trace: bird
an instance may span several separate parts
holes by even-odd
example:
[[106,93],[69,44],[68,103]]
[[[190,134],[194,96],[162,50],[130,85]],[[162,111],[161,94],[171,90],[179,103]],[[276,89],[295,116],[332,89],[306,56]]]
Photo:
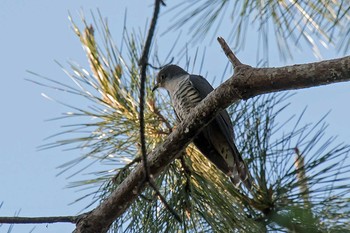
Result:
[[[222,110],[217,115],[210,123],[201,130],[193,140],[194,144],[204,156],[208,159],[220,170],[229,177],[237,189],[242,182],[248,190],[251,190],[252,184],[252,179],[246,164],[238,150],[234,142],[234,138],[233,125],[228,113],[226,110]],[[167,90],[171,100],[173,108],[177,117],[180,122],[184,120],[189,113],[191,109],[198,105],[208,94],[214,90],[210,83],[203,77],[199,75],[190,74],[180,67],[174,64],[170,64],[162,68],[157,75],[156,79],[156,83],[152,91],[161,88]]]

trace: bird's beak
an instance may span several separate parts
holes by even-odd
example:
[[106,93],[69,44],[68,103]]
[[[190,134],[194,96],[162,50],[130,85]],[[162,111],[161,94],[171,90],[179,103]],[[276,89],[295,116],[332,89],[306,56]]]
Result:
[[157,83],[152,89],[152,92],[154,92],[159,86]]

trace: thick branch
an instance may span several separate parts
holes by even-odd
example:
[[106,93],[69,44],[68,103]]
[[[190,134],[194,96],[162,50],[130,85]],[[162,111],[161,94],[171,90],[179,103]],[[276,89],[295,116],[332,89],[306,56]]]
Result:
[[228,85],[234,85],[244,99],[250,98],[262,94],[287,90],[292,90],[330,84],[340,82],[349,81],[350,77],[350,56],[342,58],[307,64],[303,64],[276,68],[260,68],[248,69],[248,73],[243,74],[243,80],[227,80],[232,82]]
[[[346,81],[350,81],[350,57],[344,57],[344,58],[314,63],[302,65],[297,65],[278,68],[269,68],[261,69],[246,67],[240,70],[232,77],[207,96],[190,114],[169,136],[166,140],[153,151],[149,155],[148,165],[151,173],[154,177],[164,170],[167,165],[180,155],[178,152],[188,145],[199,130],[203,127],[220,111],[239,99],[241,95],[246,99],[262,94],[286,90],[290,90],[310,87]],[[78,228],[84,230],[79,232],[90,233],[105,232],[113,221],[123,213],[138,196],[145,186],[143,182],[144,176],[144,170],[141,163],[135,169],[118,187],[105,201],[79,222]]]

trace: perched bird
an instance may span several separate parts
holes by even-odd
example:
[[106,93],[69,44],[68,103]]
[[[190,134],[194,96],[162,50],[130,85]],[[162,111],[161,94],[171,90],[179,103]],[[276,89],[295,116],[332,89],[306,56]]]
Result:
[[[215,164],[217,168],[230,177],[235,186],[238,187],[242,181],[250,191],[252,184],[251,177],[247,167],[234,143],[233,125],[226,110],[223,110],[204,128],[200,132],[194,139],[193,142],[203,155],[208,158],[211,162]],[[213,88],[206,79],[201,76],[190,74],[177,65],[167,65],[157,75],[156,85],[153,89],[153,91],[159,88],[163,88],[167,90],[170,96],[174,110],[180,122],[184,120],[186,116],[190,111],[193,108],[211,92]]]

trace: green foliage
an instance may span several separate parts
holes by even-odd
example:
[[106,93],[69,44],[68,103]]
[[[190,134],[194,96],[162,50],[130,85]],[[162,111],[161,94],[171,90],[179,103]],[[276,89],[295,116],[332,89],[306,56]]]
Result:
[[[349,51],[350,41],[349,42],[350,24],[349,16],[350,5],[348,0],[338,0],[332,1],[328,0],[296,1],[263,1],[247,0],[243,1],[225,0],[211,0],[193,1],[181,1],[171,10],[175,21],[170,27],[170,29],[182,29],[184,24],[190,24],[189,33],[193,35],[193,40],[197,41],[207,37],[210,31],[213,36],[217,36],[216,31],[220,28],[223,21],[227,22],[231,22],[232,27],[225,29],[230,35],[222,35],[234,43],[233,46],[236,51],[244,48],[248,26],[257,28],[258,33],[256,37],[258,42],[262,49],[263,58],[268,59],[268,48],[276,44],[283,59],[292,57],[291,50],[295,45],[298,49],[303,41],[310,46],[317,57],[321,56],[319,47],[334,44],[345,53]],[[271,37],[274,33],[275,38]]]
[[[268,229],[282,231],[286,229],[302,232],[308,231],[315,232],[332,232],[337,226],[344,230],[350,227],[348,206],[349,198],[349,165],[348,159],[350,147],[342,144],[332,147],[336,138],[324,139],[326,125],[323,118],[318,122],[299,127],[304,111],[293,125],[291,119],[283,123],[277,123],[278,115],[286,109],[287,105],[280,105],[285,101],[286,95],[267,95],[259,98],[258,102],[247,108],[246,106],[238,110],[234,109],[235,113],[238,139],[249,162],[250,168],[261,191],[256,201],[269,207],[268,211],[261,217],[269,222]],[[335,204],[332,200],[344,205]],[[292,129],[286,132],[288,128]]]
[[[233,118],[238,146],[247,162],[256,184],[256,193],[249,193],[246,189],[237,190],[226,176],[219,171],[191,145],[186,149],[182,158],[176,160],[168,166],[165,172],[155,179],[155,183],[168,202],[182,218],[182,223],[178,222],[158,198],[153,189],[146,188],[138,198],[111,227],[111,232],[264,232],[268,231],[325,232],[343,232],[350,227],[349,197],[350,181],[348,156],[350,147],[346,145],[331,146],[335,138],[323,139],[326,127],[323,117],[319,122],[303,126],[299,126],[302,115],[298,118],[292,117],[287,122],[279,123],[278,115],[287,108],[287,95],[271,94],[240,102],[229,108]],[[73,183],[72,186],[92,187],[95,201],[100,202],[118,186],[140,161],[138,110],[139,79],[137,61],[140,55],[142,41],[132,33],[124,32],[123,41],[127,46],[127,52],[121,53],[114,44],[106,22],[97,28],[103,41],[103,48],[99,47],[92,27],[84,21],[83,32],[72,22],[74,30],[82,43],[90,65],[91,73],[76,65],[70,64],[71,71],[65,71],[78,87],[72,87],[47,79],[54,88],[86,98],[91,105],[85,108],[71,107],[73,111],[67,113],[66,117],[85,117],[85,122],[81,121],[63,133],[74,136],[47,145],[47,147],[72,145],[85,151],[82,156],[61,166],[66,170],[87,159],[115,166],[93,174],[97,178]],[[156,147],[170,133],[175,122],[174,117],[166,97],[156,96],[151,91],[154,75],[148,70],[145,113],[147,146],[149,151]],[[81,132],[83,128],[86,133],[76,138],[72,133]]]
[[[72,87],[45,77],[46,83],[39,83],[51,88],[80,96],[87,99],[90,105],[84,108],[65,105],[73,110],[63,114],[66,117],[79,119],[77,124],[69,125],[69,129],[58,134],[73,135],[72,138],[61,140],[44,145],[43,149],[52,147],[74,145],[70,148],[77,148],[86,151],[83,156],[63,164],[61,168],[65,171],[85,160],[96,160],[106,164],[121,165],[115,169],[97,172],[98,179],[74,183],[70,186],[85,185],[94,185],[106,182],[118,174],[119,170],[125,171],[134,167],[139,161],[140,152],[138,122],[138,111],[139,105],[138,101],[139,87],[137,58],[139,54],[135,45],[141,43],[132,36],[125,35],[124,42],[126,43],[129,57],[125,58],[114,45],[107,25],[103,23],[101,28],[96,28],[104,39],[104,48],[100,48],[95,42],[94,28],[83,21],[85,29],[81,32],[72,20],[73,29],[82,43],[87,56],[92,74],[80,66],[70,63],[71,72],[63,68],[65,72],[78,87]],[[147,123],[146,128],[147,144],[149,148],[153,148],[162,141],[164,137],[171,131],[171,119],[169,110],[165,109],[163,104],[158,105],[150,89],[153,81],[148,77],[146,81],[147,93],[145,119]],[[127,169],[123,166],[128,163]],[[169,116],[164,117],[163,112]]]

